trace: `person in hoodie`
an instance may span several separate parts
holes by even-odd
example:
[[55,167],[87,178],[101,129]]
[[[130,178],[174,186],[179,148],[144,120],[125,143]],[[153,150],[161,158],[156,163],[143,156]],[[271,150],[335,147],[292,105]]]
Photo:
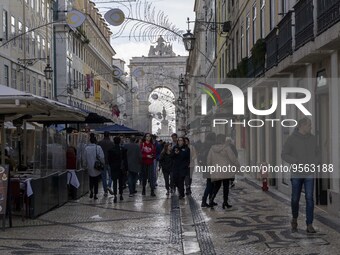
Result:
[[159,162],[162,169],[163,174],[165,182],[165,186],[167,191],[166,195],[169,195],[170,191],[170,186],[174,185],[170,182],[170,177],[173,167],[172,148],[170,143],[166,143],[160,155],[160,160]]
[[145,140],[141,143],[140,147],[142,155],[142,183],[143,187],[142,191],[142,195],[146,195],[146,184],[148,179],[150,181],[149,182],[151,190],[151,196],[156,196],[154,191],[155,187],[155,183],[153,171],[154,167],[154,161],[156,154],[156,149],[154,143],[153,145],[152,137],[150,133],[146,133],[144,139]]
[[173,178],[174,184],[178,189],[179,194],[179,198],[182,199],[185,197],[184,190],[184,186],[185,176],[189,175],[190,173],[190,168],[189,170],[190,162],[190,150],[185,144],[184,137],[179,137],[178,140],[177,144],[173,149]]
[[[239,169],[240,165],[231,147],[230,140],[226,140],[226,136],[223,134],[218,134],[216,138],[217,144],[212,146],[208,154],[207,161],[207,166],[214,166],[218,165],[222,167],[230,165],[238,167]],[[223,201],[222,208],[225,209],[225,207],[229,208],[233,207],[228,203],[229,187],[231,179],[234,178],[235,173],[229,172],[222,172],[224,173],[218,173],[218,180],[214,181],[213,175],[211,181],[214,183],[213,188],[213,193],[210,199],[209,205],[212,207],[214,206],[214,200],[223,182]]]
[[[307,118],[303,118],[298,121],[297,129],[289,136],[284,145],[281,156],[283,160],[290,164],[302,165],[310,168],[312,164],[316,166],[321,163],[321,155],[318,148],[316,137],[311,134],[311,120]],[[299,212],[299,204],[302,188],[304,185],[306,204],[306,217],[307,233],[316,233],[313,225],[314,200],[313,202],[314,182],[314,174],[310,172],[293,172],[291,175],[292,192],[291,197],[292,222],[291,220],[292,233],[297,231],[297,220]]]

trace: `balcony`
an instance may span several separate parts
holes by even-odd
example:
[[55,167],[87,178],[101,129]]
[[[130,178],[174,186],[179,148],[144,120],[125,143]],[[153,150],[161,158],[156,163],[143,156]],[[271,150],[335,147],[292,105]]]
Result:
[[277,28],[274,28],[268,35],[265,39],[266,45],[266,69],[268,70],[277,65],[278,50],[277,33]]
[[253,61],[253,57],[249,57],[247,60],[247,78],[253,78],[255,75],[255,71]]
[[325,31],[336,23],[340,21],[340,0],[318,0],[317,5],[317,15],[318,13],[317,20],[317,33],[318,35]]
[[295,14],[295,50],[299,49],[301,47],[308,42],[314,40],[314,29],[313,10],[314,6],[313,5],[313,0],[301,0],[294,6]]
[[278,42],[278,49],[277,54],[278,62],[282,61],[283,59],[292,54],[293,50],[292,49],[292,12],[288,12],[279,23],[278,26],[278,34],[277,38]]

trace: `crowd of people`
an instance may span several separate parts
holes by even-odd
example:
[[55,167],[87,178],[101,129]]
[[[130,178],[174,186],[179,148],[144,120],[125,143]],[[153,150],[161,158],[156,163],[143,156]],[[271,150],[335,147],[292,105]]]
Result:
[[[98,199],[98,184],[101,178],[105,198],[109,193],[114,196],[114,204],[118,199],[118,194],[120,200],[124,200],[123,193],[124,189],[128,187],[129,197],[133,197],[137,193],[136,186],[138,182],[142,187],[142,196],[146,195],[148,186],[151,197],[156,196],[155,190],[157,189],[159,172],[162,172],[167,196],[177,191],[180,199],[182,199],[187,195],[191,195],[192,176],[195,170],[195,165],[200,164],[208,165],[218,161],[222,164],[239,164],[237,160],[237,151],[231,140],[222,135],[217,136],[213,133],[207,135],[204,143],[192,145],[188,137],[180,137],[175,133],[171,135],[171,142],[165,142],[161,140],[157,140],[155,136],[149,133],[145,134],[141,140],[131,135],[128,142],[124,142],[120,136],[114,137],[112,142],[109,132],[105,132],[102,140],[98,143],[94,134],[90,134],[90,144],[85,147],[85,166],[88,171],[90,180],[90,198]],[[205,176],[207,180],[206,190],[205,190],[202,201],[202,207],[212,207],[217,204],[213,201],[223,183],[223,196],[224,200],[222,207],[230,208],[231,206],[228,202],[228,198],[229,186],[232,181],[233,176],[218,178],[211,176]],[[101,160],[104,166],[102,170],[95,169],[94,165],[96,160]],[[209,196],[209,202],[206,201]]]

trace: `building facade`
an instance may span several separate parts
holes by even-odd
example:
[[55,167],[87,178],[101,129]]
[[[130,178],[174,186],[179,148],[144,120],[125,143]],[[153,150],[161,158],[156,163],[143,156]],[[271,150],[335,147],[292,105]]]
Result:
[[[340,211],[339,146],[339,89],[338,85],[339,73],[339,45],[338,33],[340,26],[340,18],[336,15],[340,1],[301,0],[297,1],[258,0],[254,1],[238,0],[229,1],[221,0],[216,2],[215,17],[218,22],[231,21],[230,31],[226,35],[216,32],[217,42],[216,64],[217,69],[216,82],[227,83],[234,79],[242,80],[237,84],[246,94],[249,87],[253,88],[253,104],[256,109],[268,109],[272,105],[272,87],[298,87],[307,89],[312,95],[311,100],[304,105],[311,112],[311,116],[313,132],[316,136],[321,150],[322,164],[332,164],[335,172],[319,173],[316,179],[315,202],[320,205],[326,205],[329,211],[338,215]],[[244,164],[253,165],[265,162],[275,165],[284,165],[281,156],[282,146],[293,129],[277,125],[271,126],[266,124],[263,128],[251,128],[240,125],[235,128],[227,126],[220,127],[212,130],[234,136],[239,149],[243,153]],[[271,175],[273,185],[286,194],[290,194],[290,174],[280,172]],[[208,78],[204,72],[198,70],[202,69],[200,58],[194,51],[190,54],[189,59],[191,64],[189,70],[194,76],[204,75]],[[277,112],[269,117],[281,120],[285,118],[298,120],[303,116],[302,112],[294,108],[288,108],[286,117]],[[230,97],[219,111],[210,107],[211,116],[218,116],[218,111],[227,115],[230,111]],[[203,6],[195,12],[207,10],[207,1],[196,1],[195,7]],[[195,28],[196,39],[203,32],[198,29],[199,25],[196,21]],[[205,45],[200,41],[196,44],[204,54],[208,52],[201,47]],[[259,118],[248,111],[245,119]],[[189,86],[193,86],[196,82],[192,79]],[[197,133],[202,132],[202,129],[192,131]],[[202,119],[199,113],[195,118]]]
[[[112,115],[112,107],[115,103],[117,99],[117,83],[113,74],[113,57],[116,54],[110,43],[111,31],[94,3],[86,0],[87,1],[74,1],[71,6],[71,1],[59,1],[58,10],[66,10],[70,11],[73,9],[81,11],[86,17],[85,22],[79,27],[72,29],[63,23],[54,25],[55,51],[55,97],[61,101],[88,111],[97,113],[111,119]],[[65,20],[67,13],[63,12],[58,12],[56,16],[56,21]],[[85,92],[89,91],[89,98],[86,98]]]
[[52,1],[48,0],[24,1],[15,0],[13,1],[5,0],[0,2],[0,74],[1,72],[0,80],[1,84],[23,91],[35,94],[44,97],[53,98],[53,85],[51,80],[47,80],[44,73],[48,60],[53,61],[52,51],[53,41],[52,33],[53,27],[51,23],[52,19]]
[[[114,77],[113,72],[115,67],[113,58],[116,53],[111,45],[111,32],[106,22],[93,2],[87,0],[83,1],[75,1],[65,0],[61,1],[41,0],[27,0],[23,1],[15,0],[13,1],[2,1],[0,5],[0,69],[1,73],[0,80],[1,84],[23,91],[49,98],[83,109],[90,112],[95,112],[106,117],[116,119],[112,113],[112,106],[117,104],[119,89],[127,89],[121,77]],[[86,17],[84,23],[76,28],[71,28],[67,23],[67,15],[74,10],[79,11]],[[53,73],[52,79],[46,79],[44,71],[48,64],[52,67]],[[88,99],[85,95],[88,90]]]

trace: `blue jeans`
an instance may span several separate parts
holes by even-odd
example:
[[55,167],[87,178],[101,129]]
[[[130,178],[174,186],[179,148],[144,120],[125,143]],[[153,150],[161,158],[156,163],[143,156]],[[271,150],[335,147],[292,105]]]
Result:
[[313,223],[314,202],[313,198],[314,186],[314,178],[312,177],[309,177],[305,178],[291,178],[292,190],[291,200],[291,204],[292,214],[293,218],[298,218],[299,210],[299,203],[303,184],[304,186],[305,191],[306,207],[306,224],[308,225]]
[[[104,169],[101,174],[103,187],[104,193],[107,192],[107,188],[110,187],[110,189],[112,184],[111,171],[110,166],[107,164],[105,164]],[[107,178],[108,176],[108,180]]]
[[136,172],[129,172],[128,175],[128,182],[129,190],[130,194],[133,194],[135,192],[136,188],[136,184],[138,177],[138,173]]

